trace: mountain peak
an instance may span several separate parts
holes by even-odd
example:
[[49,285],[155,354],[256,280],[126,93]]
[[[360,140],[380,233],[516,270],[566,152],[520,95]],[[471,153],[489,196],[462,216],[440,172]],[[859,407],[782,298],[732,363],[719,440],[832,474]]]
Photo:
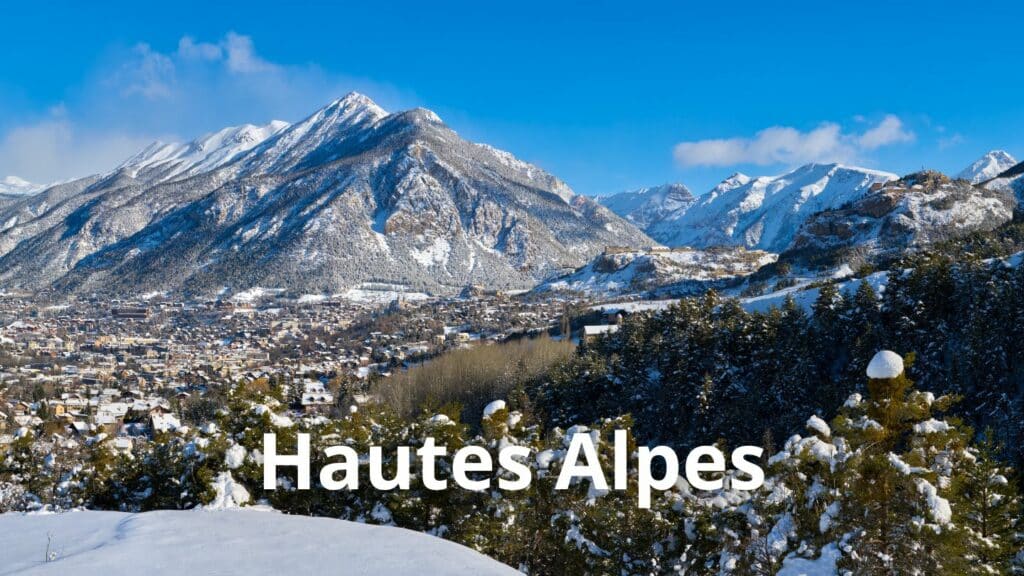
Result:
[[663,221],[679,219],[697,200],[687,187],[680,183],[669,183],[657,186],[647,187],[598,198],[597,200],[610,210],[641,228],[648,228]]
[[1016,159],[1008,153],[1002,150],[992,150],[984,155],[958,174],[957,178],[967,180],[973,184],[978,184],[985,181],[990,180],[1012,167],[1017,163]]
[[345,115],[349,115],[357,113],[361,113],[367,116],[378,118],[386,116],[387,112],[369,97],[359,92],[351,91],[344,96],[331,102],[324,110],[335,112]]

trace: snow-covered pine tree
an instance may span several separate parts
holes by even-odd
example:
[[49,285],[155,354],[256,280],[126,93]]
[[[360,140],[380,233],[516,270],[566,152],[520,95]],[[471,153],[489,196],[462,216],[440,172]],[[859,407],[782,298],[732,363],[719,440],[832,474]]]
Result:
[[841,510],[833,531],[845,540],[845,553],[840,565],[854,574],[901,575],[954,574],[948,565],[957,537],[950,501],[952,479],[967,444],[969,433],[956,419],[936,420],[933,414],[947,410],[956,399],[948,396],[936,398],[931,394],[914,390],[904,371],[904,359],[891,351],[881,351],[874,356],[868,366],[868,398],[851,397],[832,427],[845,438],[847,445],[840,482]]
[[962,549],[962,562],[958,567],[962,574],[1009,574],[1015,572],[1013,562],[1020,545],[1017,533],[1022,509],[1016,481],[1012,477],[1012,470],[997,460],[999,449],[994,440],[991,431],[986,431],[981,440],[969,449],[969,457],[963,460],[953,486],[953,504],[954,520],[960,529],[958,547]]

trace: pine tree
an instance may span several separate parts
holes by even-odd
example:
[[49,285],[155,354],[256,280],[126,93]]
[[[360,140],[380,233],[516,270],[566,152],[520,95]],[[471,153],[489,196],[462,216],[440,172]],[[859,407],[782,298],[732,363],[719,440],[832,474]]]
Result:
[[960,567],[962,574],[1011,574],[1014,556],[1019,546],[1016,536],[1021,512],[1021,503],[1015,482],[1011,477],[1011,471],[997,460],[999,450],[992,437],[991,431],[986,431],[981,440],[970,451],[970,457],[961,464],[955,484],[954,518],[961,531],[959,544],[963,549],[963,563]]
[[854,534],[841,565],[856,574],[900,575],[953,573],[944,564],[951,556],[955,533],[948,496],[952,472],[967,443],[968,431],[955,420],[935,420],[932,413],[946,410],[956,399],[952,397],[935,398],[930,394],[914,390],[903,369],[903,361],[892,352],[879,352],[868,366],[868,398],[851,400],[836,419],[833,428],[844,437],[847,444],[841,481],[842,512],[836,528],[840,534]]

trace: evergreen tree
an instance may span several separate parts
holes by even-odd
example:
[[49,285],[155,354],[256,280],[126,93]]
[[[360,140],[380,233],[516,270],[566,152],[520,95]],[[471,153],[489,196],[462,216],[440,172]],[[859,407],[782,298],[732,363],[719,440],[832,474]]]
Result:
[[962,550],[961,556],[964,561],[960,567],[962,574],[1010,574],[1013,570],[1012,562],[1020,544],[1017,538],[1017,532],[1021,511],[1021,504],[1016,482],[1012,479],[1010,469],[996,459],[999,450],[992,437],[991,431],[986,431],[980,442],[969,450],[970,457],[963,459],[954,486],[954,521],[961,528],[958,545]]
[[933,413],[947,410],[956,399],[952,397],[935,398],[930,394],[914,390],[903,369],[903,362],[895,353],[882,351],[869,364],[868,398],[852,399],[837,418],[833,427],[846,441],[841,488],[842,510],[835,528],[841,534],[852,534],[842,566],[856,574],[955,574],[946,563],[953,558],[956,536],[949,499],[951,477],[966,446],[969,433],[957,420],[935,420]]

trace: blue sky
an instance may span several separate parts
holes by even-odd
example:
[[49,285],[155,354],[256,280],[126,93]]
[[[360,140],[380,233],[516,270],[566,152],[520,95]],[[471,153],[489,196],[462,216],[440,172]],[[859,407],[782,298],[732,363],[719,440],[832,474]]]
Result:
[[3,7],[4,33],[0,35],[0,172],[42,182],[108,168],[152,138],[191,138],[224,125],[298,119],[351,89],[362,91],[389,109],[428,106],[465,137],[501,147],[562,177],[579,192],[593,194],[680,180],[700,194],[734,171],[767,175],[810,160],[837,160],[903,173],[929,166],[954,173],[989,149],[1000,148],[1024,157],[1024,109],[1021,42],[1012,24],[1024,17],[1024,8],[1011,2],[974,2],[965,7],[941,2],[827,3],[702,3],[522,2],[292,3],[288,8],[254,1],[206,3],[15,4]]

